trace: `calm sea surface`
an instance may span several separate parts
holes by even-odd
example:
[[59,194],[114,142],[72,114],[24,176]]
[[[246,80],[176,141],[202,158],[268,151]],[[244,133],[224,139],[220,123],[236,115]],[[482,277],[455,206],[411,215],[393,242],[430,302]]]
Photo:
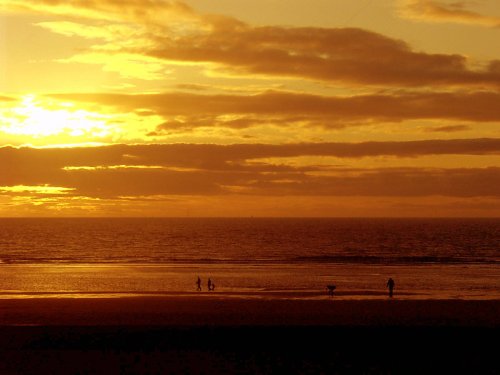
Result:
[[500,298],[500,219],[198,219],[192,218],[166,219],[0,219],[0,295],[4,298],[57,295],[106,295],[195,293],[195,281],[198,274],[203,280],[203,295],[208,295],[205,282],[209,276],[217,286],[212,295],[254,298],[325,298],[326,284],[337,284],[337,298],[385,298],[385,282],[389,276],[396,280],[396,298]]

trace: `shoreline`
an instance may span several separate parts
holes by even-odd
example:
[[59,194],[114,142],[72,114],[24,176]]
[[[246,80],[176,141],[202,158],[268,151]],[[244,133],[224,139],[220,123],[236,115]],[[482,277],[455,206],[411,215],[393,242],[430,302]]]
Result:
[[397,267],[393,266],[347,265],[305,265],[287,264],[276,266],[263,265],[243,266],[190,264],[186,265],[115,265],[111,266],[69,265],[3,265],[0,283],[0,299],[63,297],[80,298],[150,296],[169,297],[198,295],[195,286],[196,277],[201,275],[204,298],[207,293],[206,282],[209,277],[216,283],[216,290],[210,294],[222,298],[275,299],[303,299],[310,300],[327,298],[326,286],[334,283],[337,287],[333,298],[345,300],[386,299],[387,295],[386,281],[389,276],[396,280],[395,297],[399,299],[437,300],[444,299],[489,300],[500,299],[500,290],[495,282],[500,275],[498,266],[477,265],[464,267],[455,265],[411,266]]
[[99,291],[83,292],[79,291],[49,292],[0,292],[0,306],[2,301],[37,300],[73,300],[77,299],[86,300],[142,299],[184,299],[232,301],[305,301],[339,301],[376,301],[380,302],[389,301],[467,301],[471,302],[492,301],[500,301],[497,296],[484,296],[456,295],[451,298],[452,293],[432,294],[432,295],[416,292],[400,292],[391,299],[387,296],[387,292],[373,291],[340,291],[331,296],[315,291],[233,291],[213,292],[157,291],[138,292],[134,291]]

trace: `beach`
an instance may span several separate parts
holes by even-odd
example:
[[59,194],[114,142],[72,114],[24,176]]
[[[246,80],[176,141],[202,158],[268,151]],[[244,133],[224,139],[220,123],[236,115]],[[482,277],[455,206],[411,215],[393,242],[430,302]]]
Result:
[[322,300],[268,299],[259,300],[240,298],[226,298],[201,294],[193,296],[102,298],[50,298],[8,299],[0,300],[0,324],[10,326],[62,326],[111,326],[116,325],[135,326],[188,326],[192,327],[207,326],[393,326],[453,326],[464,327],[471,326],[500,327],[500,301],[496,300],[483,301],[457,300],[339,300],[326,298]]
[[428,300],[316,300],[223,298],[219,296],[179,296],[173,297],[85,298],[40,298],[0,300],[0,373],[10,374],[51,373],[202,373],[210,374],[231,373],[451,373],[495,373],[498,369],[494,342],[500,332],[500,301]]
[[[500,222],[483,220],[446,220],[240,219],[81,219],[59,220],[40,219],[4,220],[0,239],[4,245],[0,260],[0,374],[354,374],[497,374],[499,369],[495,344],[500,334],[500,301],[497,235]],[[388,278],[395,280],[394,298],[388,298]],[[337,286],[332,296],[328,295],[327,285]],[[209,292],[209,279],[216,289]],[[201,291],[197,291],[199,276]]]

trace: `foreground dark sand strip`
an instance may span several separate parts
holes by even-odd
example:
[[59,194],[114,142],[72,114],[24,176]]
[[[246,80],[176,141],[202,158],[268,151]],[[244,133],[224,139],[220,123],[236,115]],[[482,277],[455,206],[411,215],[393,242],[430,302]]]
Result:
[[449,327],[385,327],[279,326],[213,327],[79,326],[53,326],[49,327],[9,327],[0,329],[0,374],[238,374],[463,374],[498,374],[499,369],[496,342],[500,330],[495,328]]
[[500,333],[499,328],[473,327],[421,327],[301,326],[214,326],[178,327],[118,326],[107,326],[0,327],[0,374],[229,374],[499,374],[498,356],[496,343]]
[[500,301],[428,300],[358,300],[354,301],[338,300],[262,300],[179,297],[158,298],[152,297],[133,297],[131,298],[57,299],[36,299],[0,300],[0,325],[72,325],[149,325],[172,326],[230,326],[253,325],[274,326],[278,325],[369,326],[444,326],[500,327]]
[[[500,333],[498,301],[283,301],[225,300],[177,297],[169,298],[0,300],[0,374],[336,374],[499,374],[496,342]],[[22,324],[38,324],[30,327]]]

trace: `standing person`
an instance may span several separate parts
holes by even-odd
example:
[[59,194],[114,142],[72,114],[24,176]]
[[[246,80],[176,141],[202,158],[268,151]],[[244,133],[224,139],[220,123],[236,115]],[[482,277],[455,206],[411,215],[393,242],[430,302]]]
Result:
[[208,286],[207,284],[208,288],[208,291],[211,291],[212,289],[212,283],[210,277],[208,280]]
[[197,287],[197,291],[201,291],[202,290],[201,287],[201,280],[199,276],[198,277],[196,283]]
[[332,284],[328,285],[327,284],[328,295],[331,297],[333,297],[335,289],[336,289],[336,286]]
[[392,298],[393,296],[393,290],[395,286],[395,283],[393,279],[391,278],[389,278],[388,282],[387,280],[387,285],[389,292],[389,297]]

